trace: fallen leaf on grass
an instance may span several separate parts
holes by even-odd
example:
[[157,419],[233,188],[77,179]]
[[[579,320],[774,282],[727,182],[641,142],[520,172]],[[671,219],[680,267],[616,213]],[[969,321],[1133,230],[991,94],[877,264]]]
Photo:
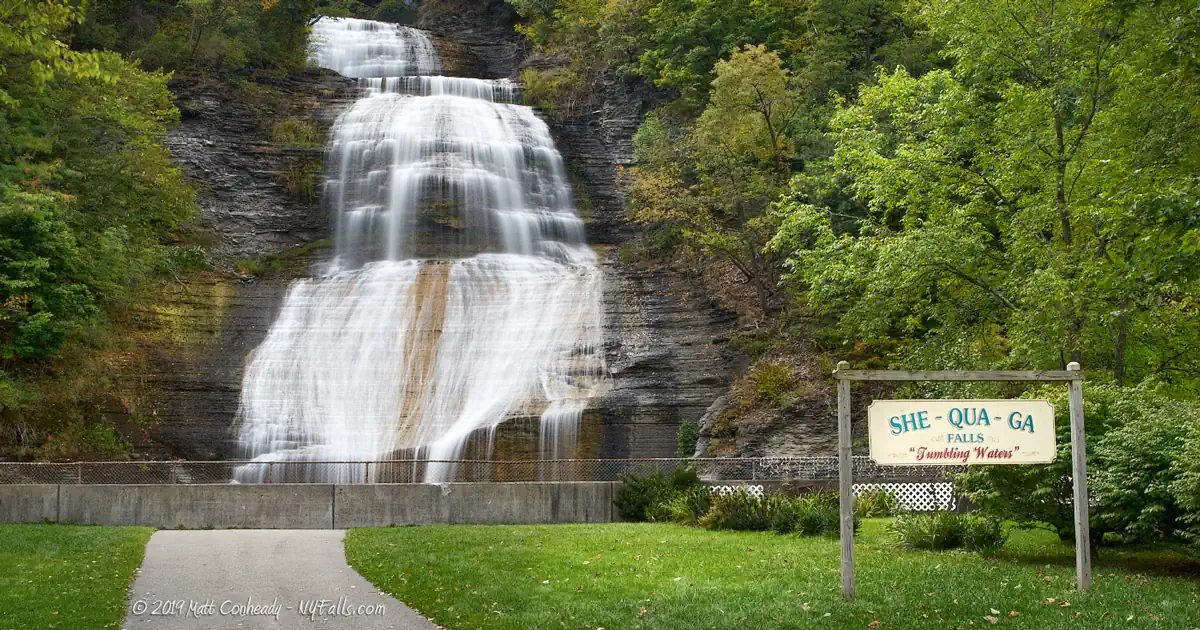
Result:
[[993,616],[988,615],[990,616],[984,616],[983,619],[989,623],[992,624],[997,624],[998,622],[998,618]]
[[882,622],[878,620],[874,620],[868,624],[868,628],[876,628],[880,626]]

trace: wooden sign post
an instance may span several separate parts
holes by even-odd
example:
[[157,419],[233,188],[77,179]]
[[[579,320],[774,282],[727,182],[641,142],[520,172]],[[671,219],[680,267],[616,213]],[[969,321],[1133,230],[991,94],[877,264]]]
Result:
[[[1091,587],[1091,571],[1089,513],[1086,471],[1086,457],[1082,389],[1083,374],[1078,363],[1071,362],[1063,371],[912,371],[850,370],[848,361],[840,361],[834,373],[838,388],[838,424],[839,488],[842,596],[849,601],[855,598],[853,491],[850,381],[1015,381],[1066,382],[1068,386],[1071,438],[1073,497],[1075,520],[1077,587],[1085,592]],[[971,464],[969,452],[964,461]],[[985,460],[993,454],[985,452]],[[1028,430],[1033,431],[1031,418]],[[981,461],[977,463],[996,463],[992,461]],[[920,421],[924,424],[926,420],[923,416]],[[1036,458],[1028,461],[1043,461]]]

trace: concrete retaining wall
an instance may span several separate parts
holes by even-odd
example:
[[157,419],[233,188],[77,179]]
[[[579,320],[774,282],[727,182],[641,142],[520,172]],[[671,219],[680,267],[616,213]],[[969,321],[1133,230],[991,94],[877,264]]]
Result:
[[440,524],[600,523],[617,520],[612,500],[620,482],[555,482],[551,483],[487,483],[333,485],[327,484],[193,485],[0,485],[0,522],[13,523],[51,521],[82,524],[139,525],[163,528],[288,528],[305,529]]
[[58,520],[58,498],[59,486],[55,485],[0,485],[0,523],[26,523]]
[[59,522],[111,525],[141,525],[162,528],[281,528],[298,529],[331,528],[333,522],[332,485],[310,484],[232,485],[60,485],[58,516]]

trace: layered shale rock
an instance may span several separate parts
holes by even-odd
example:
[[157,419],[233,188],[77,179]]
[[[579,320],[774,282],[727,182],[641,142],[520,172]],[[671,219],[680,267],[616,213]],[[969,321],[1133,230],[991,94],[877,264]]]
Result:
[[[306,274],[324,258],[330,223],[321,208],[316,188],[322,176],[323,136],[354,95],[354,82],[327,71],[307,70],[282,78],[252,75],[229,83],[201,75],[183,76],[170,82],[182,120],[165,138],[174,159],[197,190],[201,227],[212,235],[209,254],[214,270],[192,274],[168,284],[150,307],[137,318],[137,348],[122,379],[124,389],[137,392],[139,420],[152,422],[146,434],[130,440],[143,456],[171,455],[191,459],[215,459],[236,456],[232,435],[245,360],[265,336],[292,278]],[[276,137],[275,124],[286,119],[310,121],[318,128],[319,145],[301,149]],[[297,185],[311,186],[312,190],[297,190]]]

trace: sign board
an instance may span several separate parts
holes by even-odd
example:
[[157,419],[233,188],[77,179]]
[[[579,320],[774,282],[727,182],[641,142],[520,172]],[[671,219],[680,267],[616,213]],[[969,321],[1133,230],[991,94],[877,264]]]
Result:
[[1054,407],[1046,400],[876,400],[868,410],[870,457],[879,465],[1050,464],[1056,457]]

